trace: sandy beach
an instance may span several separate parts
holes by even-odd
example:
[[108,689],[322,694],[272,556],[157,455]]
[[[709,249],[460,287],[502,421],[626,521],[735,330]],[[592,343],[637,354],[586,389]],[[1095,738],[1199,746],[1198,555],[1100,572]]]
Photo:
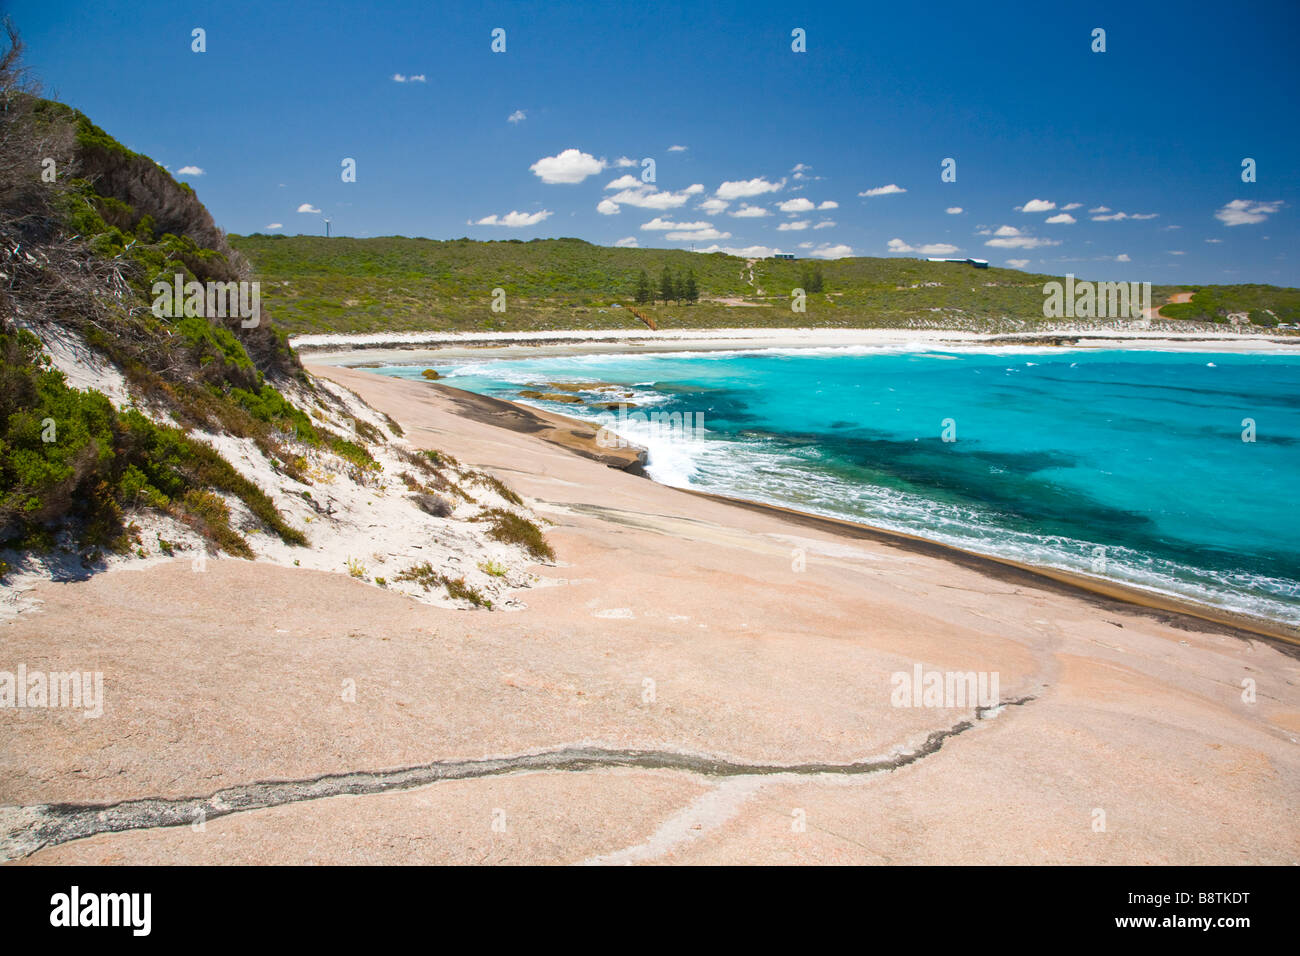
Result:
[[1046,327],[1044,331],[995,335],[955,330],[903,329],[695,329],[660,331],[630,330],[451,333],[430,332],[298,335],[290,342],[316,365],[411,364],[426,361],[482,357],[488,349],[493,358],[636,352],[693,352],[768,349],[855,348],[902,350],[1065,347],[1095,349],[1141,349],[1169,351],[1266,352],[1300,348],[1300,334],[1231,332],[1224,330],[1176,332],[1160,329],[1089,329],[1070,326]]
[[[197,576],[185,560],[36,587],[37,609],[3,625],[11,656],[51,670],[94,663],[106,675],[104,716],[94,720],[70,711],[16,711],[0,751],[0,856],[22,863],[873,863],[1296,864],[1300,853],[1294,810],[1300,789],[1300,661],[1287,642],[1165,608],[1145,607],[1006,565],[658,485],[611,462],[573,453],[562,419],[505,427],[494,412],[436,385],[319,364],[312,371],[344,385],[401,423],[412,445],[441,449],[503,478],[545,518],[558,561],[530,568],[539,584],[514,591],[520,610],[484,612],[432,606],[335,573],[222,558]],[[896,674],[911,674],[922,671],[997,674],[999,700],[992,706],[898,706]]]

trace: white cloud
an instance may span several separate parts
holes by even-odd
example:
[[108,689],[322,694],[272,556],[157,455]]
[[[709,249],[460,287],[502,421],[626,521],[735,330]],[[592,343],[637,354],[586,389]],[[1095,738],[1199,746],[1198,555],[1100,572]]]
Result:
[[603,199],[597,206],[597,212],[603,215],[614,215],[620,213],[620,206],[609,199]]
[[831,259],[848,257],[853,255],[853,251],[851,247],[843,244],[833,245],[826,244],[812,251],[812,255],[822,258]]
[[405,75],[399,73],[395,73],[392,77],[392,80],[398,83],[405,83],[407,79]]
[[1021,235],[1005,236],[989,239],[985,245],[997,248],[1016,248],[1031,249],[1046,246],[1060,245],[1060,241]]
[[283,224],[277,222],[268,224],[263,228],[270,229],[279,229],[283,228]]
[[1065,212],[1049,217],[1044,221],[1048,224],[1073,224],[1077,222],[1076,218]]
[[[759,206],[743,203],[740,208],[728,214],[737,218],[760,218],[769,215],[769,211]],[[717,199],[712,202],[719,202]]]
[[1228,226],[1237,226],[1245,224],[1254,224],[1265,221],[1269,215],[1277,212],[1282,206],[1282,201],[1262,202],[1254,202],[1247,200],[1234,200],[1229,202],[1215,213],[1215,217]]
[[696,241],[726,239],[731,238],[731,232],[721,232],[713,228],[708,229],[674,232],[665,233],[665,239],[672,241]]
[[976,231],[978,235],[993,235],[1001,237],[1010,237],[1024,235],[1019,228],[1008,225],[1001,225],[996,231],[992,231],[986,228]]
[[959,247],[946,243],[936,243],[926,244],[915,248],[900,238],[890,239],[887,244],[888,252],[901,253],[913,252],[929,256],[945,256],[959,251]]
[[705,192],[703,184],[693,184],[684,191],[688,195],[693,195]]
[[609,182],[604,188],[607,189],[638,189],[643,187],[650,188],[648,184],[643,184],[639,178],[631,174],[624,174]]
[[309,203],[303,203],[297,208],[297,213],[321,214],[321,210],[313,206]]
[[784,187],[785,179],[773,184],[762,177],[744,181],[727,181],[722,183],[715,192],[715,196],[720,199],[732,200],[751,197],[770,192],[776,192]]
[[626,248],[638,248],[638,240],[636,236],[629,236],[617,240],[614,244],[615,247]]
[[711,198],[699,204],[697,208],[702,210],[711,215],[716,215],[727,209],[730,204],[728,201],[714,198]]
[[1030,260],[1026,259],[1006,259],[1007,264],[1014,268],[1021,269],[1028,265]]
[[1116,256],[1115,258],[1117,262],[1131,262],[1131,257],[1127,253],[1123,253]]
[[958,215],[964,212],[963,208],[958,206],[949,207],[945,210],[946,214],[953,215]]
[[689,148],[687,146],[679,145],[675,145],[668,147],[668,152],[678,152],[685,151]]
[[474,225],[500,226],[514,228],[520,228],[535,225],[548,218],[552,213],[548,210],[541,210],[535,213],[529,214],[513,211],[499,218],[495,213],[472,223]]
[[1185,251],[1169,251],[1169,255],[1181,256],[1186,254]]
[[838,224],[832,220],[825,220],[820,222],[813,227],[816,230],[833,227]]
[[177,176],[200,176],[204,175],[204,170],[198,166],[188,165],[180,168],[177,172]]
[[542,158],[528,168],[546,184],[576,184],[602,171],[606,166],[605,162],[575,148],[569,148],[555,156]]
[[802,197],[787,200],[779,203],[777,207],[780,211],[788,213],[795,213],[808,211],[815,209],[815,205],[811,200]]
[[778,231],[801,231],[807,229],[810,225],[809,220],[794,220],[796,221],[784,222],[778,226]]
[[1092,216],[1093,221],[1121,221],[1130,219],[1137,220],[1148,220],[1157,218],[1159,214],[1153,213],[1144,213],[1130,214],[1122,211],[1114,212],[1108,207],[1100,206],[1088,211]]
[[647,209],[664,210],[677,208],[685,204],[691,195],[702,191],[702,186],[698,189],[692,187],[677,193],[658,191],[653,187],[641,183],[637,188],[624,190],[609,198],[614,204],[625,204]]
[[831,201],[827,200],[820,203],[817,207],[818,210],[831,210],[839,208],[839,203],[835,201]]
[[1055,202],[1038,199],[1033,199],[1019,207],[1014,207],[1018,210],[1027,213],[1046,212],[1056,208]]
[[418,74],[416,75],[412,75],[409,79],[410,82],[426,83],[426,76],[422,74]]
[[889,184],[884,186],[872,188],[857,194],[860,198],[867,198],[888,195],[905,193],[907,190],[894,184]]
[[511,123],[516,124],[526,119],[526,111],[517,109],[507,117],[507,121]]
[[1073,202],[1065,205],[1061,207],[1062,210],[1067,212],[1081,207],[1082,203],[1077,202]]
[[810,241],[806,241],[798,244],[798,248],[803,249],[811,249],[815,247],[815,243]]
[[426,76],[422,74],[414,75],[408,77],[400,73],[396,73],[392,76],[392,80],[398,83],[415,82],[423,83],[426,82]]
[[713,224],[705,221],[679,223],[657,217],[652,220],[641,225],[641,230],[702,230],[711,229]]
[[1204,240],[1206,243],[1210,243],[1215,244],[1220,243],[1224,240],[1217,238],[1208,238]]
[[722,247],[716,244],[696,250],[697,253],[706,254],[720,252],[725,254],[742,258],[766,258],[781,252],[781,248],[775,248],[758,245],[740,248],[730,247]]
[[636,166],[638,165],[637,160],[624,156],[614,161],[613,166],[620,168],[624,168]]

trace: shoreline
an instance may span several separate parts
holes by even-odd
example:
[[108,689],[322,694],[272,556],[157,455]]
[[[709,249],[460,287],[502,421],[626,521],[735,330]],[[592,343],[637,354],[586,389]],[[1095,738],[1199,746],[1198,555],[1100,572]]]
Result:
[[478,357],[487,351],[500,358],[546,355],[732,351],[741,350],[823,348],[870,348],[914,350],[978,348],[1089,349],[1127,349],[1157,351],[1209,351],[1243,353],[1284,353],[1300,348],[1300,335],[1257,332],[1181,332],[1164,330],[1048,328],[1024,333],[987,333],[922,329],[689,329],[652,332],[645,330],[549,330],[526,332],[411,332],[407,333],[313,334],[290,336],[290,345],[314,364],[348,366],[367,364],[419,364],[411,353],[426,353],[446,358]]
[[[659,487],[778,517],[844,537],[889,543],[907,550],[962,564],[1001,579],[1031,580],[1037,586],[1055,587],[1107,607],[1117,602],[1179,626],[1168,617],[1192,619],[1199,626],[1214,625],[1247,639],[1261,639],[1282,644],[1283,651],[1300,660],[1300,630],[1283,623],[1236,612],[1120,582],[976,552],[933,539],[858,522],[693,488],[683,488],[654,482]],[[584,421],[456,388],[435,381],[427,384],[451,398],[464,416],[478,422],[528,434],[546,430],[537,436],[574,453],[652,481],[642,468],[644,457],[632,449],[614,449],[604,456],[593,454],[588,446],[594,435]],[[617,461],[619,451],[624,451],[624,462]]]
[[[217,559],[199,576],[182,557],[137,573],[38,584],[39,611],[4,624],[10,657],[50,672],[83,663],[110,674],[103,720],[35,711],[0,727],[0,860],[21,864],[497,863],[1046,864],[1294,864],[1300,857],[1293,810],[1300,787],[1300,658],[1279,640],[1091,594],[1039,575],[934,545],[645,481],[544,440],[556,421],[416,382],[348,369],[313,367],[324,388],[349,390],[400,424],[411,447],[439,450],[507,481],[537,515],[558,555],[552,563],[519,565],[533,576],[513,614],[433,606],[340,572]],[[997,705],[896,699],[896,677],[920,671],[942,676],[998,675]],[[189,810],[209,808],[205,839],[193,836]],[[802,808],[813,825],[793,835],[789,808]],[[1110,836],[1091,826],[1096,806],[1111,816]],[[510,815],[504,834],[488,826],[497,807]],[[1259,681],[1259,695],[1242,693],[1244,675]],[[72,818],[68,804],[95,809]]]

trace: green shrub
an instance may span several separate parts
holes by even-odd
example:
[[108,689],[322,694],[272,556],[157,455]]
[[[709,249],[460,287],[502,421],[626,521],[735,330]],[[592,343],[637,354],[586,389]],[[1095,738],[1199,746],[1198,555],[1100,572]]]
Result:
[[503,499],[517,506],[523,506],[523,502],[519,495],[494,476],[483,472],[475,472],[472,476],[473,481],[487,486]]
[[471,586],[467,585],[463,578],[451,578],[434,570],[430,562],[424,562],[400,572],[395,578],[396,581],[418,583],[426,592],[435,586],[441,585],[449,596],[455,599],[464,599],[480,607],[492,608],[492,602]]
[[534,559],[552,561],[555,557],[554,551],[546,541],[542,532],[533,522],[505,509],[486,509],[472,520],[484,520],[492,523],[487,534],[493,539],[504,543],[521,545]]

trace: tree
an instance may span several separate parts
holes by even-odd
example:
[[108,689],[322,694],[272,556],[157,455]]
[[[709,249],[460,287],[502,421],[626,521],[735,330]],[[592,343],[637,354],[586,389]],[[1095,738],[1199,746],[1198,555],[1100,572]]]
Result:
[[689,303],[694,303],[698,300],[699,294],[697,285],[693,270],[688,273],[682,288],[682,297]]
[[677,285],[668,267],[665,266],[661,275],[659,295],[666,305],[670,300],[675,300],[678,296]]
[[801,272],[801,285],[805,292],[809,294],[822,293],[824,286],[824,281],[821,266],[819,265],[804,266]]
[[637,279],[635,290],[635,302],[638,304],[643,304],[651,300],[654,293],[645,269],[641,270]]

